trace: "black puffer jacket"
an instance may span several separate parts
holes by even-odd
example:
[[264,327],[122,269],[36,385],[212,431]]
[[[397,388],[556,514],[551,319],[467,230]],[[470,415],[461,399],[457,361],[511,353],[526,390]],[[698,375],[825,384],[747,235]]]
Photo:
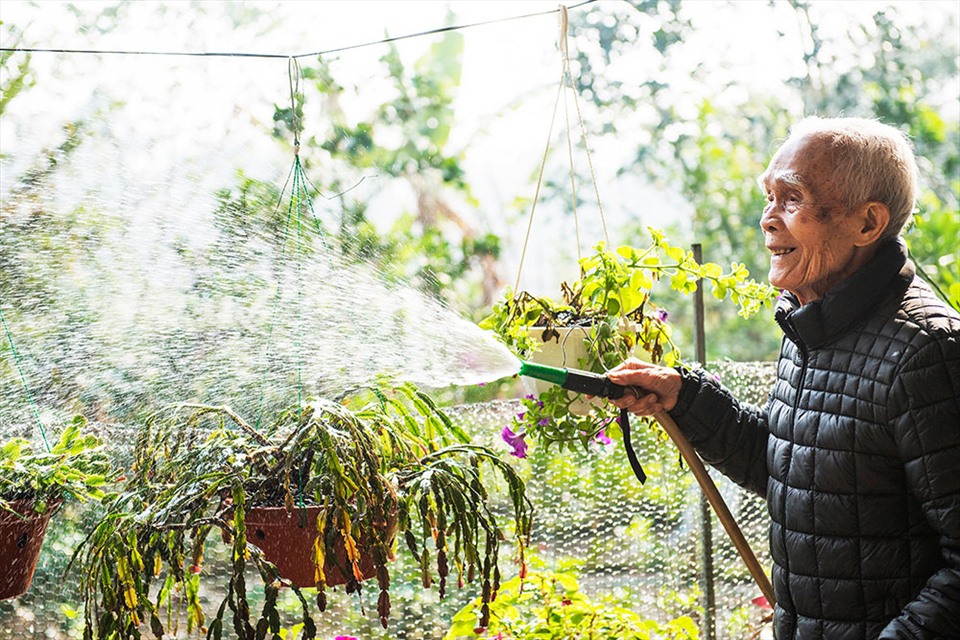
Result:
[[776,317],[784,332],[777,382],[764,409],[740,404],[709,375],[686,371],[678,404],[671,412],[704,459],[743,486],[766,496],[771,522],[772,581],[777,602],[774,627],[779,640],[831,640],[960,638],[960,316],[939,300],[916,276],[901,241],[886,243],[870,263],[819,300],[800,307],[793,295],[782,296]]

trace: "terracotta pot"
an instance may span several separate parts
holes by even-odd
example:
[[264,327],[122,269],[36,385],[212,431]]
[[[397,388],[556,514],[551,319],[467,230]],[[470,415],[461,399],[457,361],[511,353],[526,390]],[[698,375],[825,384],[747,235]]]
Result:
[[[283,578],[302,588],[316,586],[314,565],[312,561],[313,545],[317,535],[316,520],[322,509],[316,506],[306,506],[305,526],[300,527],[299,508],[289,511],[284,507],[251,507],[246,514],[246,534],[248,543],[256,546],[262,550],[266,559],[275,565]],[[346,553],[342,539],[335,541],[333,552],[337,560],[327,557],[324,567],[326,586],[336,586],[346,584],[348,579],[340,572],[339,566],[348,567]],[[359,565],[365,580],[376,576],[372,555],[368,552],[368,543],[361,534],[357,544],[361,557]],[[395,515],[384,525],[383,536],[390,549],[397,532],[397,520]],[[391,551],[388,560],[392,561],[394,557]]]
[[4,510],[0,510],[0,600],[14,598],[26,593],[30,586],[49,521],[59,502],[52,502],[49,509],[41,516],[33,511],[33,500],[14,500],[9,503],[10,507],[23,518]]

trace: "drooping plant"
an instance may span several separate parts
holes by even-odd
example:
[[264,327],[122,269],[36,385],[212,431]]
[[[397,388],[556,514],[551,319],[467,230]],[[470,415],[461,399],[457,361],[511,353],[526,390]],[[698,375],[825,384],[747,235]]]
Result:
[[[108,510],[73,558],[81,573],[85,605],[85,638],[135,638],[142,623],[149,623],[154,634],[175,633],[185,623],[186,633],[205,632],[209,638],[261,638],[280,631],[279,589],[289,587],[301,602],[303,637],[315,637],[316,629],[304,589],[283,577],[247,534],[246,517],[254,506],[283,505],[302,522],[306,506],[320,507],[310,561],[315,569],[317,610],[327,608],[326,572],[333,566],[345,577],[347,593],[362,591],[361,552],[370,554],[379,592],[377,608],[381,623],[386,626],[390,610],[388,561],[393,555],[394,538],[388,523],[395,521],[408,550],[420,565],[424,587],[437,580],[443,597],[448,576],[455,573],[459,585],[481,577],[483,602],[490,602],[499,587],[498,546],[507,533],[490,505],[491,472],[505,480],[521,567],[530,524],[530,507],[521,478],[490,449],[470,443],[467,435],[423,393],[406,385],[338,402],[320,399],[288,409],[261,433],[227,407],[182,404],[165,410],[147,420],[138,438],[134,468],[122,491],[110,500]],[[222,601],[214,614],[207,614],[202,605],[205,548],[223,542],[231,560]],[[257,571],[265,591],[263,610],[251,612],[246,577],[248,568]],[[346,554],[337,556],[337,544]]]
[[99,438],[86,431],[87,419],[77,415],[64,428],[57,442],[47,451],[22,438],[10,438],[0,446],[0,510],[11,511],[10,503],[16,500],[30,501],[34,512],[42,515],[65,499],[75,499],[80,501],[100,499],[104,494],[104,488],[116,474]]
[[86,430],[86,418],[77,415],[62,431],[58,440],[50,447],[43,424],[40,424],[44,447],[38,447],[25,438],[13,437],[0,444],[0,599],[17,598],[30,588],[50,519],[66,501],[98,500],[104,496],[104,487],[118,475],[98,438]]

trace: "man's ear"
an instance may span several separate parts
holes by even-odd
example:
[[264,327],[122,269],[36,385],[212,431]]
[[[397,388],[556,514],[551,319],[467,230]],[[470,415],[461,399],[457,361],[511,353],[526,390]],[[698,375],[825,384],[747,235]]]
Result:
[[879,202],[866,202],[856,213],[859,225],[855,245],[863,247],[870,246],[879,240],[890,223],[890,212],[888,206]]

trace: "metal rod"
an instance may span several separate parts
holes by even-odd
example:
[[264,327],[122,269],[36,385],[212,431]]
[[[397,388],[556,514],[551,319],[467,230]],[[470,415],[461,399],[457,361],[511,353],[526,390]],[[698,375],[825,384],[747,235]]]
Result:
[[[701,556],[701,566],[704,615],[704,640],[715,640],[716,636],[715,626],[716,604],[714,582],[712,523],[709,504],[706,494],[702,492],[699,498],[699,507],[702,545]],[[705,321],[703,286],[702,278],[698,283],[694,298],[694,314],[696,359],[702,366],[706,365]],[[691,248],[697,264],[703,264],[702,245],[696,242]]]

